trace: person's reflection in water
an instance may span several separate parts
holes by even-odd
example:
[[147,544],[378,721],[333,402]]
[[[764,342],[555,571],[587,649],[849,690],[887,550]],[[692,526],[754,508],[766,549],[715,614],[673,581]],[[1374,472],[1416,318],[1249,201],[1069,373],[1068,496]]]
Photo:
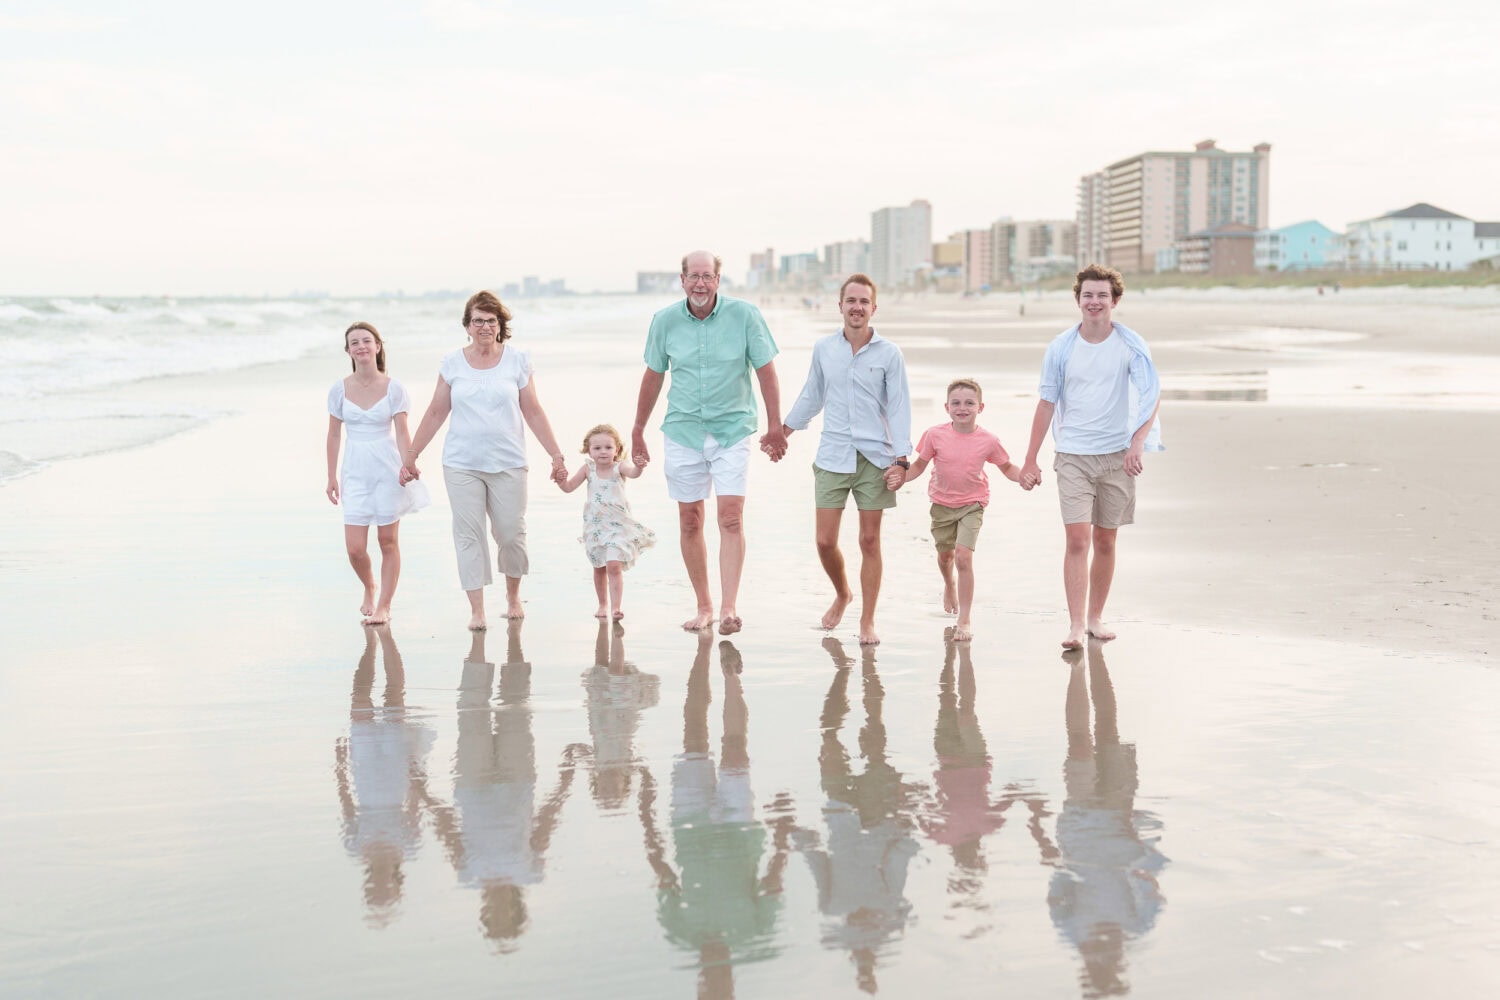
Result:
[[[389,625],[365,627],[365,647],[354,675],[348,737],[335,741],[335,774],[342,815],[342,831],[345,848],[364,866],[364,896],[371,925],[386,926],[396,914],[402,891],[402,861],[412,856],[420,840],[420,795],[426,756],[436,736],[431,728],[407,717],[404,698],[404,667]],[[377,648],[383,660],[385,683],[381,707],[375,707],[373,697]]]
[[496,667],[485,659],[484,631],[473,632],[459,691],[452,807],[430,802],[434,827],[462,884],[479,888],[481,931],[504,951],[512,950],[529,923],[524,889],[542,881],[545,855],[573,781],[576,758],[589,752],[577,743],[564,749],[556,785],[537,810],[535,804],[537,772],[531,710],[529,705],[531,665],[524,659],[520,642],[522,619],[508,621],[508,650],[499,678],[497,706],[490,703]]
[[717,773],[710,749],[709,726],[711,632],[699,633],[697,651],[688,682],[684,713],[683,753],[674,759],[671,787],[671,818],[676,870],[665,861],[665,845],[654,820],[655,782],[648,769],[641,768],[640,814],[650,863],[658,881],[658,919],[670,942],[697,955],[699,964],[698,997],[725,1000],[734,996],[733,964],[770,958],[777,952],[773,936],[781,907],[782,878],[787,861],[793,821],[787,799],[782,795],[770,806],[773,852],[764,876],[759,875],[767,831],[757,819],[749,772],[748,712],[741,683],[741,655],[729,641],[720,642],[720,664],[724,680],[723,735]]
[[595,803],[607,810],[620,810],[628,799],[637,761],[633,742],[642,711],[657,705],[660,685],[657,675],[643,673],[625,660],[623,627],[619,622],[600,621],[596,643],[595,665],[582,676],[587,695],[588,717],[593,746],[593,755],[590,784]]
[[817,886],[820,910],[825,916],[821,941],[826,948],[848,950],[854,964],[858,988],[873,994],[877,990],[876,961],[882,950],[904,930],[911,907],[903,895],[910,859],[920,851],[912,834],[914,805],[924,790],[921,785],[906,783],[887,758],[883,709],[884,689],[875,667],[875,646],[862,647],[861,672],[865,723],[859,733],[859,747],[865,764],[857,775],[839,735],[850,708],[847,691],[853,662],[837,639],[822,640],[837,669],[824,702],[819,762],[822,786],[827,797],[822,816],[827,828],[826,846],[818,846],[815,833],[802,848]]
[[[1162,826],[1154,814],[1133,808],[1139,780],[1135,747],[1119,740],[1115,698],[1100,641],[1088,642],[1086,667],[1082,651],[1064,654],[1071,667],[1065,709],[1069,750],[1063,769],[1067,795],[1056,825],[1061,857],[1049,891],[1049,910],[1060,935],[1077,949],[1084,963],[1079,978],[1084,997],[1123,995],[1130,991],[1124,976],[1126,942],[1150,931],[1164,902],[1156,878],[1167,860],[1156,848]],[[1095,719],[1090,732],[1090,688]]]
[[1059,853],[1046,834],[1042,822],[1048,815],[1043,796],[1012,784],[998,797],[991,797],[992,761],[975,711],[976,685],[970,642],[945,642],[945,657],[940,679],[938,712],[934,729],[934,748],[939,768],[934,774],[934,807],[923,815],[921,826],[930,839],[949,848],[958,872],[947,881],[954,907],[983,908],[978,896],[988,869],[982,843],[984,837],[1004,826],[1006,810],[1020,801],[1029,811],[1028,828],[1044,862],[1051,863]]

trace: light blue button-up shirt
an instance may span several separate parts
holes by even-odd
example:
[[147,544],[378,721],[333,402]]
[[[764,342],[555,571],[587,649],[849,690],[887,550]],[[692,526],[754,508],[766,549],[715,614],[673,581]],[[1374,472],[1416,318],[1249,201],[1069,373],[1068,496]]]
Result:
[[853,473],[859,453],[874,465],[883,469],[912,451],[910,398],[905,361],[898,347],[872,330],[871,340],[855,352],[841,331],[814,342],[808,379],[783,423],[793,430],[805,429],[813,416],[822,410],[824,417],[815,465],[830,472]]
[[754,433],[758,423],[750,372],[768,365],[779,351],[758,308],[746,301],[718,295],[711,315],[701,320],[691,314],[685,299],[657,312],[651,323],[644,355],[645,364],[655,373],[671,372],[663,430],[667,438],[696,450],[703,450],[706,435],[711,435],[720,446],[730,446]]

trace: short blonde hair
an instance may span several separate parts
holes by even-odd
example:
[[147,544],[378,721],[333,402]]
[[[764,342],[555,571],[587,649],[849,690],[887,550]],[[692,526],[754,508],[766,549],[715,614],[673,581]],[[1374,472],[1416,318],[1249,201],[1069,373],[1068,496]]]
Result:
[[955,389],[965,388],[972,390],[981,404],[983,400],[983,390],[979,383],[971,378],[964,377],[953,380],[948,386],[945,392],[944,399],[945,404]]
[[581,454],[588,454],[590,441],[595,435],[606,434],[612,437],[617,447],[616,462],[624,462],[626,455],[626,450],[621,435],[611,424],[598,424],[586,432],[582,441]]

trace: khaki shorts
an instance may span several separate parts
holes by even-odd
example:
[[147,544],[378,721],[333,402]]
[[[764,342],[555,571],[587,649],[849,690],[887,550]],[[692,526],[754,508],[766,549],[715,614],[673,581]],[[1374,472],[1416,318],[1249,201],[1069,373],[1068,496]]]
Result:
[[937,552],[953,551],[956,545],[972,550],[977,547],[977,540],[984,516],[984,505],[977,502],[956,508],[934,503],[931,507],[931,532]]
[[1065,524],[1088,523],[1105,528],[1116,528],[1133,523],[1135,503],[1135,480],[1125,473],[1123,465],[1125,450],[1109,454],[1097,455],[1056,454],[1053,467],[1056,474],[1062,518]]
[[855,471],[851,473],[832,472],[813,465],[815,477],[815,507],[821,509],[844,509],[848,495],[853,492],[858,510],[883,510],[896,506],[896,494],[886,488],[884,480],[885,471],[875,466],[861,454],[857,454]]

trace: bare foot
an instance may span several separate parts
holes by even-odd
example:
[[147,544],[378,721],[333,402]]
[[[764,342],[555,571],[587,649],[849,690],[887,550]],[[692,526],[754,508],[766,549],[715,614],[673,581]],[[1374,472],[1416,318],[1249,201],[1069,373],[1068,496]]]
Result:
[[606,620],[609,616],[609,612],[607,606],[601,603],[594,615],[595,619]]
[[612,618],[615,622],[621,621],[624,617],[624,613],[622,609],[617,609],[613,611]]
[[1086,629],[1088,636],[1103,641],[1107,641],[1115,639],[1117,635],[1114,631],[1106,627],[1101,621],[1097,619],[1089,623]]
[[519,598],[510,598],[508,601],[505,617],[512,620],[517,620],[525,617],[525,611]]
[[731,635],[740,632],[743,627],[743,622],[741,618],[734,614],[727,614],[722,619],[719,625],[719,633],[722,635]]
[[852,592],[844,595],[836,595],[834,600],[820,620],[821,626],[825,629],[832,629],[838,626],[846,609],[851,602],[853,597]]
[[1065,649],[1071,650],[1082,649],[1086,635],[1086,630],[1081,626],[1073,626],[1067,637],[1063,640],[1061,645]]
[[487,623],[486,618],[483,612],[474,612],[471,616],[467,627],[471,631],[483,631],[487,629]]
[[960,622],[953,629],[951,639],[955,642],[964,642],[971,641],[973,637],[971,629],[968,623]]
[[878,645],[880,641],[879,637],[875,633],[873,625],[869,625],[861,624],[858,633],[858,641],[861,646],[871,646]]
[[390,608],[386,606],[374,608],[373,612],[362,620],[362,624],[367,625],[384,625],[389,623],[391,618]]
[[359,610],[360,616],[367,618],[373,614],[375,609],[376,590],[372,587],[365,590]]
[[706,629],[710,629],[716,620],[712,609],[699,609],[694,616],[683,623],[682,628],[687,631],[700,632]]
[[959,610],[959,603],[955,585],[951,582],[945,582],[944,590],[942,599],[944,611],[949,614],[956,614]]

